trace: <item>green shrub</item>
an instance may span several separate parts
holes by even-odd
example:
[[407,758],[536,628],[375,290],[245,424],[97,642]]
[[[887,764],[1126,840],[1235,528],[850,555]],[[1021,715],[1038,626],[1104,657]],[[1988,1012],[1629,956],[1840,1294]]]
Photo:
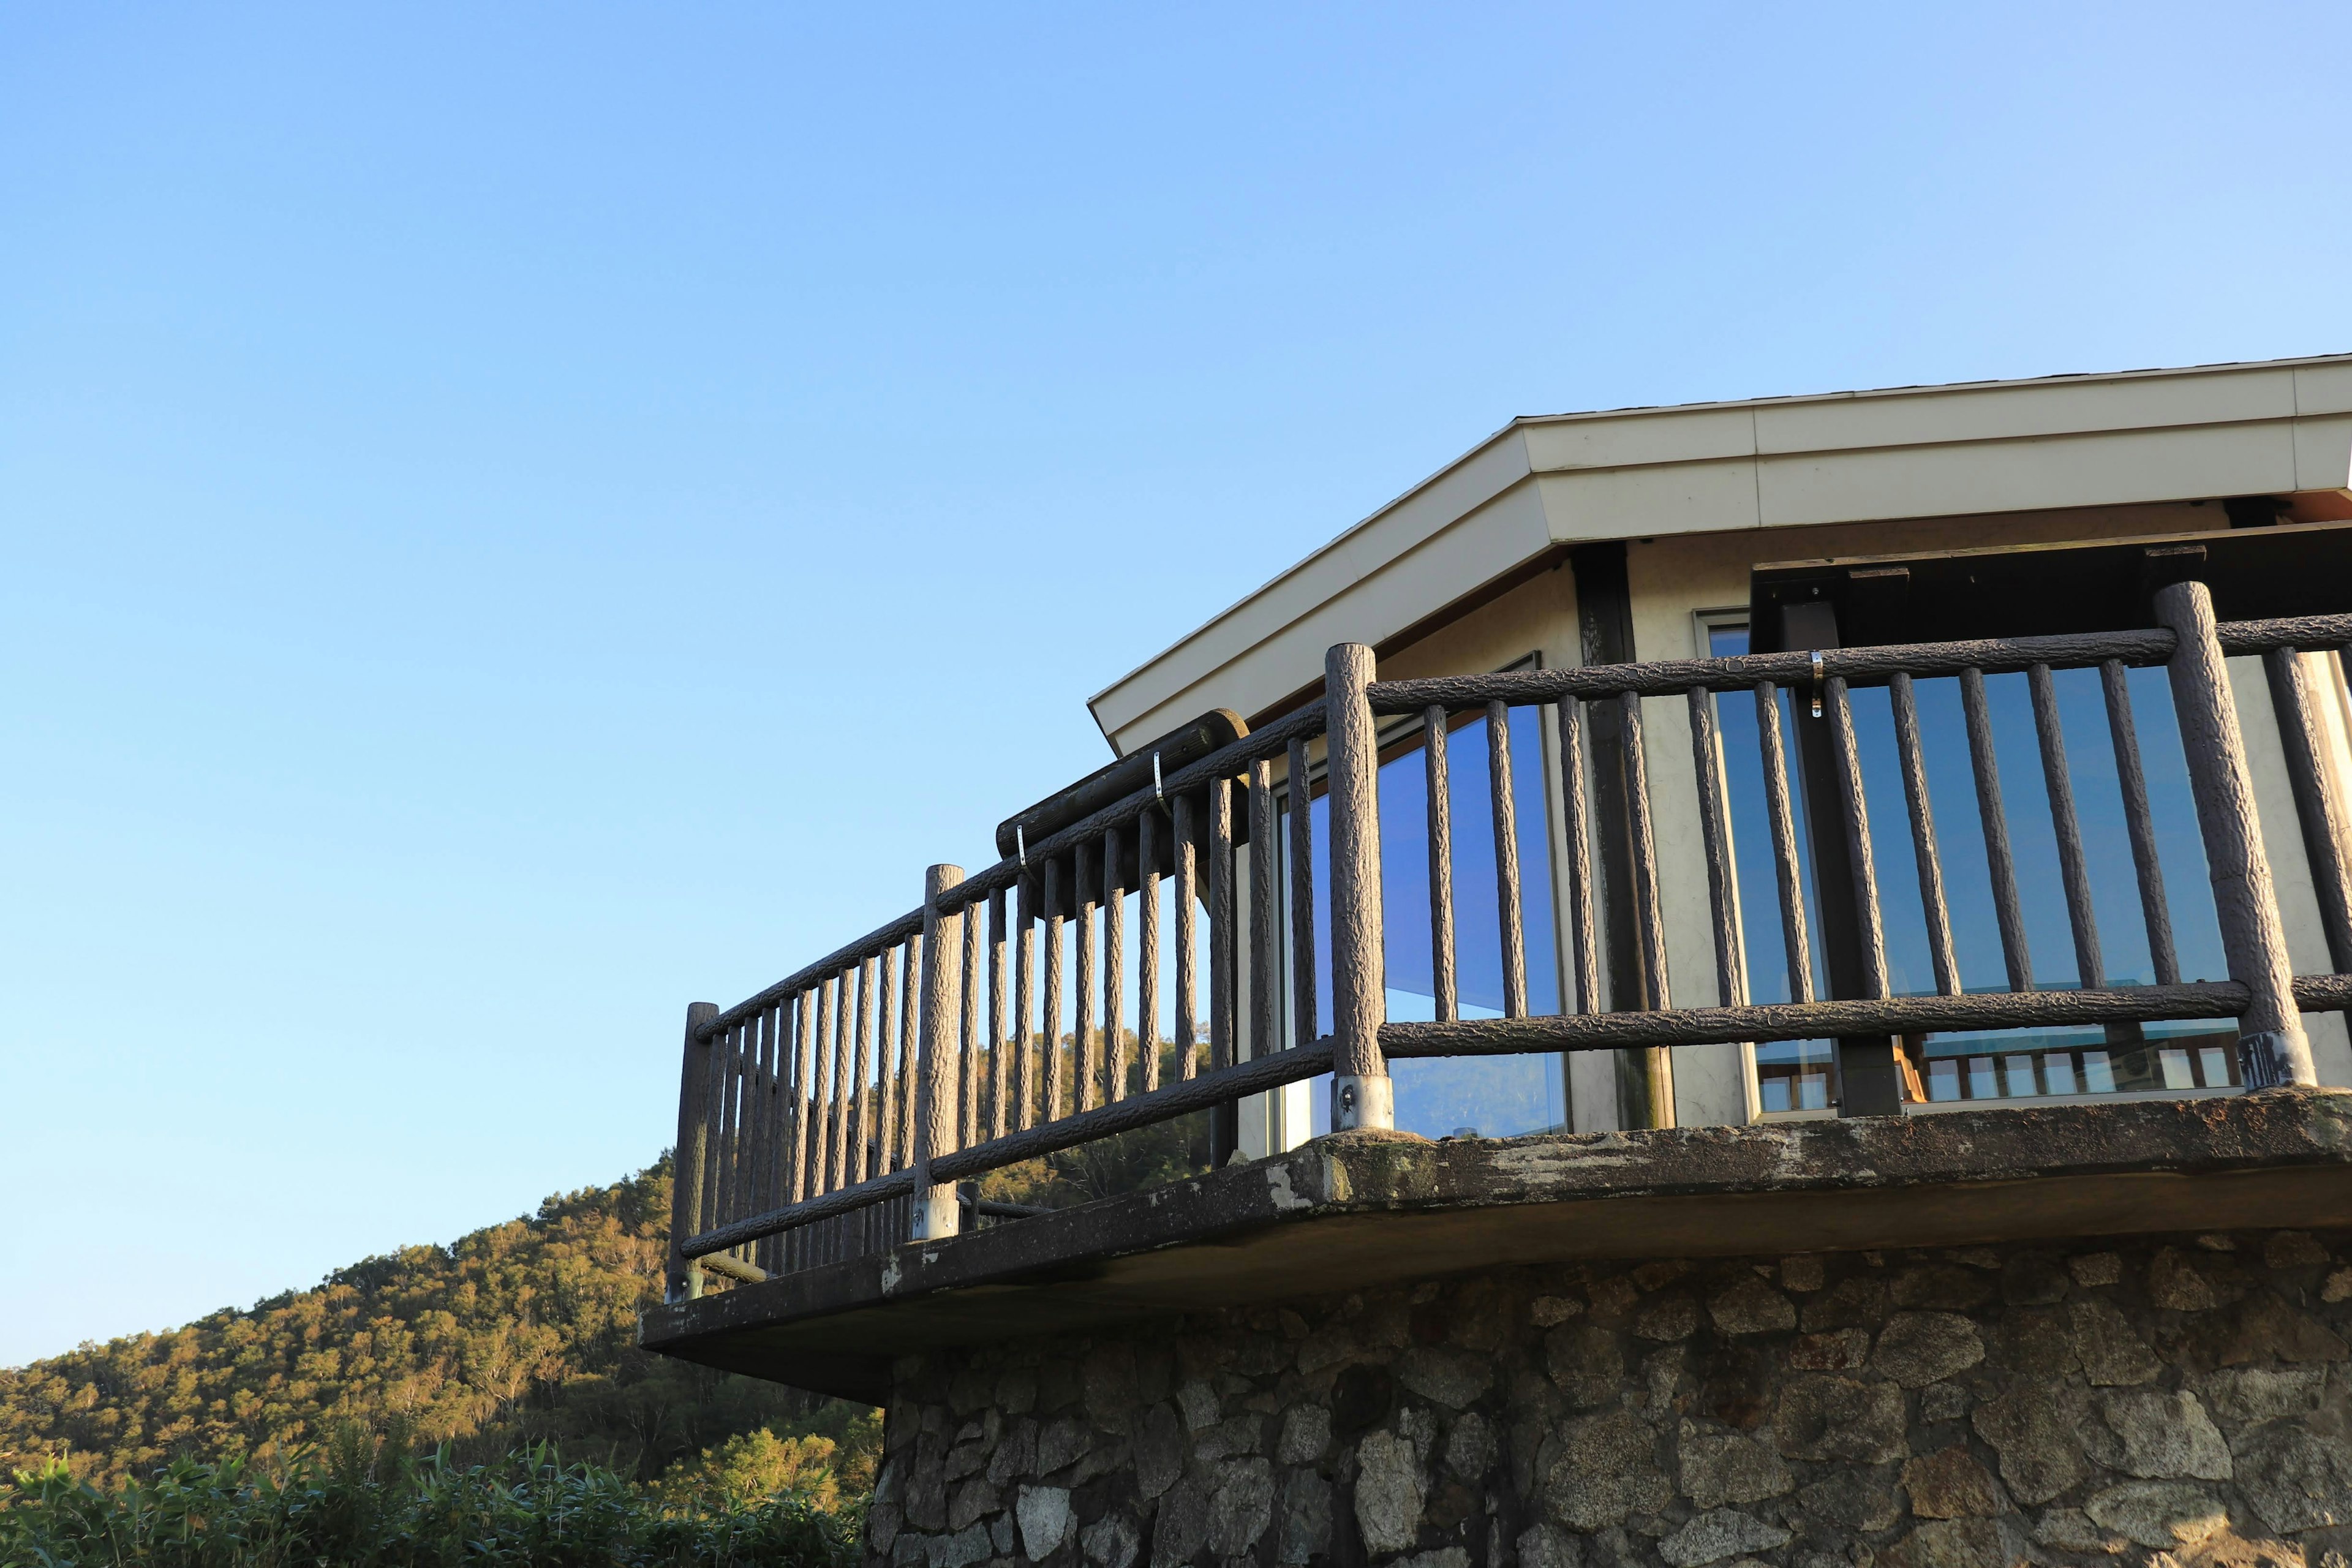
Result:
[[459,1465],[443,1449],[419,1462],[371,1443],[338,1444],[271,1476],[234,1458],[212,1464],[177,1459],[148,1479],[105,1489],[74,1478],[62,1459],[0,1484],[0,1563],[11,1568],[411,1568],[530,1563],[535,1568],[779,1565],[782,1568],[851,1568],[857,1514],[827,1512],[795,1494],[742,1499],[732,1506],[667,1502],[608,1469],[562,1462],[546,1448],[524,1451],[495,1465]]

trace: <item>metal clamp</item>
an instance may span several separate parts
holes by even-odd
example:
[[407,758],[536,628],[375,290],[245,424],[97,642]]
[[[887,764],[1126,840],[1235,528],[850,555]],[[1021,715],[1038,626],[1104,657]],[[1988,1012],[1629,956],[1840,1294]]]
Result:
[[1156,749],[1152,754],[1152,774],[1155,803],[1160,803],[1163,799],[1163,790],[1160,754]]
[[1822,650],[1814,649],[1810,654],[1812,684],[1811,704],[1811,716],[1817,720],[1823,716],[1823,698],[1824,663]]
[[1016,823],[1015,829],[1017,858],[1019,867],[1025,871],[1026,866],[1025,836],[1023,827]]

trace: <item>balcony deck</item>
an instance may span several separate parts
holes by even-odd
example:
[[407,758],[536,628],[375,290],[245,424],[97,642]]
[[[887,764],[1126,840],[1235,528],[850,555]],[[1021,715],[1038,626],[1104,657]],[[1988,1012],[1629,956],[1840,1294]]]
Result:
[[1136,1194],[813,1268],[647,1311],[640,1342],[663,1353],[846,1397],[881,1401],[894,1357],[929,1349],[1327,1293],[1492,1266],[1616,1257],[1744,1255],[2242,1227],[2352,1226],[2352,1091],[2281,1088],[2246,1095],[1438,1143],[1389,1131],[1344,1131],[1279,1155]]

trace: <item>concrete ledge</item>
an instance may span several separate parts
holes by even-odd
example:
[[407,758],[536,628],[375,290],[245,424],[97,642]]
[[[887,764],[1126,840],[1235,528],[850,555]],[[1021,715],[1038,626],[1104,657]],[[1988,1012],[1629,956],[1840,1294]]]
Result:
[[894,1357],[911,1352],[1350,1289],[1496,1265],[1607,1257],[1706,1256],[1933,1245],[2245,1226],[2352,1226],[2352,1092],[2287,1089],[2226,1099],[2116,1103],[1654,1131],[1431,1142],[1404,1134],[1341,1133],[1276,1157],[1140,1193],[811,1270],[647,1311],[639,1342],[659,1352],[820,1391],[878,1403]]

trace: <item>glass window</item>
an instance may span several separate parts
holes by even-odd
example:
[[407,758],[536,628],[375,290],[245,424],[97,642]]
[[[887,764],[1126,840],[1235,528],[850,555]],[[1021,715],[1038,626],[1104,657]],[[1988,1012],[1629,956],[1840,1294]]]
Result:
[[[1434,961],[1431,939],[1427,773],[1417,725],[1391,734],[1380,777],[1386,1012],[1391,1021],[1426,1021],[1434,1018]],[[1457,1006],[1464,1019],[1500,1017],[1504,1012],[1502,947],[1486,720],[1482,714],[1460,722],[1446,736]],[[1561,1057],[1546,1055],[1393,1061],[1397,1127],[1434,1138],[1463,1134],[1499,1137],[1557,1130],[1567,1122]],[[1511,709],[1508,735],[1528,1011],[1538,1015],[1561,1011],[1551,859],[1551,819],[1543,709]],[[1328,805],[1318,796],[1311,823],[1316,875],[1318,1016],[1328,1026]],[[1328,1131],[1328,1079],[1312,1092],[1312,1131]]]
[[[2039,989],[2147,984],[2156,981],[2122,803],[2102,685],[2096,670],[2067,670],[2053,676],[2074,808],[2081,829],[2104,975],[2079,973],[2027,677],[1988,677],[1988,706],[2032,978]],[[2175,1037],[2213,1035],[2210,1023],[2068,1031],[2022,1029],[1931,1035],[1906,1041],[1929,1101],[2213,1087],[2232,1083],[2234,1051]],[[1937,677],[1913,683],[1960,986],[1966,992],[2001,992],[2009,986],[1958,679]],[[2135,669],[2127,678],[2182,979],[2221,979],[2226,975],[2168,681],[2163,669]],[[1852,704],[1878,880],[1891,993],[1933,995],[1936,984],[1887,689],[1855,689]],[[1750,1000],[1791,1000],[1753,702],[1731,692],[1717,700]],[[1813,885],[1790,694],[1780,698],[1805,911],[1814,940],[1812,984],[1825,996],[1818,890]],[[1832,1056],[1826,1042],[1758,1048],[1759,1101],[1767,1113],[1796,1108],[1793,1092],[1774,1082],[1805,1052]],[[1749,651],[1746,624],[1727,619],[1706,626],[1708,655],[1727,658]]]

